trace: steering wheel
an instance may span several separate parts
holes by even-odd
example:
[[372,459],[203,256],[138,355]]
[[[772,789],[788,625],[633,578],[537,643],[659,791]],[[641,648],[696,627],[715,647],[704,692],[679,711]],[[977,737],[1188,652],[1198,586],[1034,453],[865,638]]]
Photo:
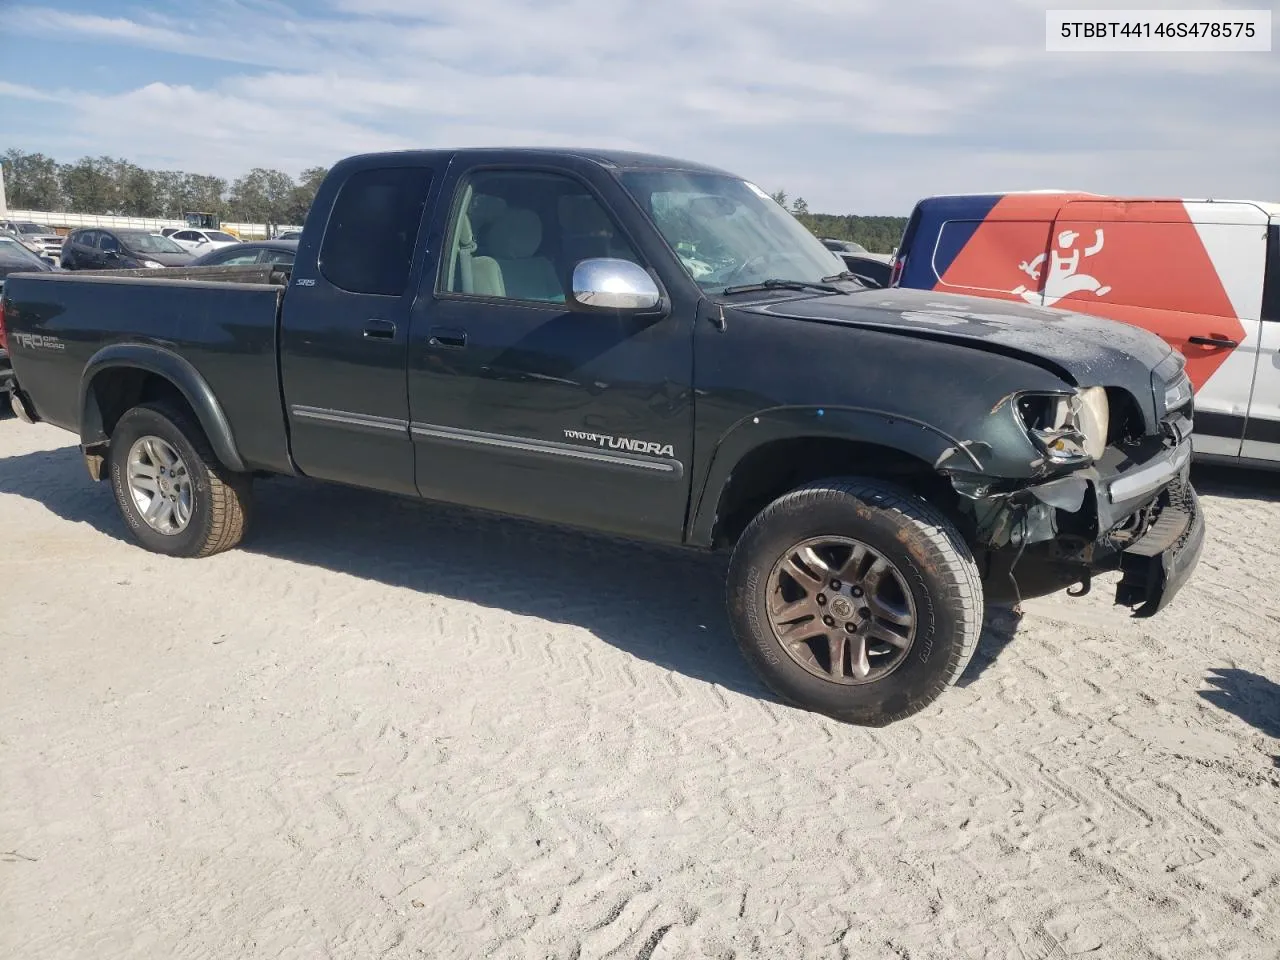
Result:
[[758,262],[763,260],[769,255],[762,253],[753,256],[749,258],[717,282],[724,283],[726,286],[731,285],[731,281],[743,273],[749,268]]

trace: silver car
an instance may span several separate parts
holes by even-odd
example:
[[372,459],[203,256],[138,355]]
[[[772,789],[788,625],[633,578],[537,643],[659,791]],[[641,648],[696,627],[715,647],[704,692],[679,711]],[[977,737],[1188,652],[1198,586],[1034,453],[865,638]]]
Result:
[[16,237],[25,247],[38,255],[55,263],[59,261],[63,241],[63,237],[47,225],[31,221],[7,220],[0,223],[0,229]]

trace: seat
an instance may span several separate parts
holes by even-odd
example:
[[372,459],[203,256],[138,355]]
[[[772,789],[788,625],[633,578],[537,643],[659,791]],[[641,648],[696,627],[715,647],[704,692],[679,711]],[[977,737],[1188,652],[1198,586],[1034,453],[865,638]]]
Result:
[[485,249],[495,260],[500,273],[506,296],[510,298],[540,301],[563,302],[565,298],[564,290],[551,261],[545,257],[536,255],[542,243],[542,222],[536,213],[526,208],[510,208],[494,221],[487,231]]
[[506,295],[502,272],[493,257],[473,255],[477,248],[470,217],[464,214],[460,217],[456,241],[457,251],[456,267],[458,274],[456,287],[454,277],[450,278],[449,289],[478,295],[502,297]]
[[565,259],[571,269],[584,259],[614,257],[635,261],[636,257],[625,239],[617,236],[613,224],[596,199],[590,194],[562,196],[559,206],[559,217],[563,232],[563,251]]

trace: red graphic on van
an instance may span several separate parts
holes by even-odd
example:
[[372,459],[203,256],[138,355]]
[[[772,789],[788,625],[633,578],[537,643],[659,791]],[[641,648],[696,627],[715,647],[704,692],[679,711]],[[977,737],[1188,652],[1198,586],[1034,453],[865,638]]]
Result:
[[1204,336],[1206,317],[1213,325],[1212,337],[1241,343],[1246,336],[1213,262],[1183,204],[1177,201],[1127,201],[1076,199],[1062,195],[1013,195],[1002,197],[975,228],[972,222],[948,221],[943,227],[938,246],[945,249],[948,229],[972,231],[942,275],[935,289],[1027,302],[1087,313],[1129,323],[1156,333],[1186,356],[1188,373],[1197,391],[1222,366],[1231,350],[1190,343],[1190,336]]

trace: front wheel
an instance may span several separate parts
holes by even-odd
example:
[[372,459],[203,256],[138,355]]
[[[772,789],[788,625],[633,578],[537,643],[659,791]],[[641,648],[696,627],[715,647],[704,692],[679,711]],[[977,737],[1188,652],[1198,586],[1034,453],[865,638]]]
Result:
[[984,601],[977,565],[966,543],[949,520],[925,500],[898,486],[875,480],[839,479],[810,483],[775,500],[752,521],[735,547],[729,570],[727,604],[734,632],[744,656],[771,689],[791,703],[851,723],[880,726],[923,710],[957,679],[975,652],[983,618]]
[[198,423],[184,411],[167,403],[134,406],[121,417],[112,435],[109,454],[110,478],[117,505],[135,540],[152,552],[181,557],[203,557],[236,547],[244,535],[250,511],[251,478],[226,469],[219,463]]

